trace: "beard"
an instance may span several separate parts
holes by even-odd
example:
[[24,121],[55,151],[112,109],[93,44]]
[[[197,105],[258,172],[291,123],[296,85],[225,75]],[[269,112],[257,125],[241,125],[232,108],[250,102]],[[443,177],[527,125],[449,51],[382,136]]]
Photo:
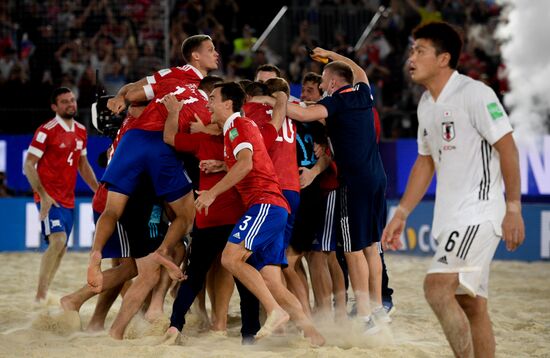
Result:
[[69,120],[74,118],[76,114],[76,110],[68,110],[57,114],[60,116],[60,117],[66,120]]

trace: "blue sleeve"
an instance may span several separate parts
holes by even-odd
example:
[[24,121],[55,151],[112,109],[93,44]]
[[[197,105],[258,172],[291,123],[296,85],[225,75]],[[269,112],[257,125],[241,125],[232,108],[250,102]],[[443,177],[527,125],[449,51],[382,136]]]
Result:
[[317,102],[317,104],[323,105],[326,109],[329,117],[333,115],[333,114],[337,112],[338,108],[337,102],[334,97],[328,96],[324,98]]

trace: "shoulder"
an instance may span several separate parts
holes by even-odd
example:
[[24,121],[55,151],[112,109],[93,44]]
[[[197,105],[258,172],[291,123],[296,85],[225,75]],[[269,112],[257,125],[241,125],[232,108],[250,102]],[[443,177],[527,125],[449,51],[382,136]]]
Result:
[[85,126],[79,122],[75,121],[74,120],[75,126],[75,128],[79,129],[78,130],[86,132],[87,130]]
[[54,118],[53,118],[40,126],[37,130],[37,131],[40,130],[48,132],[50,131],[57,126],[58,123],[56,119]]

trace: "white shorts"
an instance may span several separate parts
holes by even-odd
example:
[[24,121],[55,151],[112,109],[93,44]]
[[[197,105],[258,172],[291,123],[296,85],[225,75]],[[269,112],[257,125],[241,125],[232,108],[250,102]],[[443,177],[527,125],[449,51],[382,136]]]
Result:
[[445,230],[436,240],[439,246],[432,260],[428,273],[458,273],[459,281],[460,284],[457,290],[456,294],[467,294],[473,297],[477,296],[488,297],[488,286],[490,265],[501,237],[497,236],[491,222],[485,222],[481,224]]

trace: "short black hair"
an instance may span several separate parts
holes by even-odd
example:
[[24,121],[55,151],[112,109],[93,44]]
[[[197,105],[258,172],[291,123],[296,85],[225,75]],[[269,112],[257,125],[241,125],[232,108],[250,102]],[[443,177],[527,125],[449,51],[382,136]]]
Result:
[[192,53],[198,49],[204,41],[212,40],[210,36],[202,34],[198,35],[194,35],[189,37],[183,41],[181,50],[184,61],[189,63],[191,59]]
[[234,82],[225,82],[223,83],[219,83],[214,86],[214,88],[220,88],[221,97],[223,101],[232,100],[232,108],[234,112],[240,112],[245,100],[246,95],[244,91],[238,83]]
[[431,41],[436,50],[436,54],[438,55],[446,52],[450,54],[449,67],[453,69],[457,68],[459,59],[463,44],[463,40],[460,31],[453,26],[446,22],[431,22],[413,29],[413,37],[415,40],[420,39],[425,39]]
[[330,70],[332,73],[341,78],[346,82],[352,84],[353,84],[354,78],[353,71],[350,66],[343,62],[339,61],[336,61],[332,62],[328,63],[330,64],[325,65],[324,70]]
[[204,91],[208,94],[214,89],[215,84],[220,83],[224,81],[222,77],[211,75],[209,75],[204,77],[201,81],[198,88]]
[[290,89],[288,84],[285,79],[278,77],[274,77],[276,78],[271,78],[265,81],[265,83],[268,89],[268,94],[271,95],[276,92],[278,91],[282,91],[283,92],[288,96],[290,95]]
[[281,77],[281,71],[277,66],[269,64],[265,64],[258,67],[255,72],[255,77],[257,76],[258,72],[262,71],[267,72],[272,72],[276,73],[276,77]]
[[247,95],[252,97],[257,96],[267,95],[268,93],[268,88],[266,84],[261,82],[252,82],[246,86],[244,90]]
[[56,88],[52,93],[50,99],[51,104],[57,104],[57,98],[61,95],[66,93],[70,93],[72,92],[71,89],[70,89],[66,87],[58,87],[60,88]]
[[250,84],[254,82],[248,79],[242,79],[236,82],[244,89],[246,93],[246,87]]

